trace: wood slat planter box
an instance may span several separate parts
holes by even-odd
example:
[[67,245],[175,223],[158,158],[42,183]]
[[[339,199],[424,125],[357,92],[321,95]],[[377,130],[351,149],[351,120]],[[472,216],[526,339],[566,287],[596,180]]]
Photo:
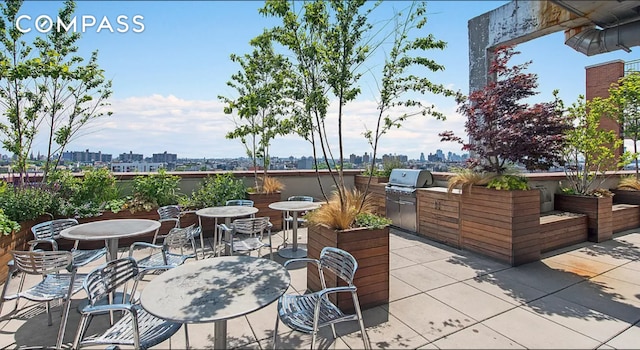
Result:
[[[336,247],[352,253],[358,263],[358,268],[356,272],[354,283],[358,289],[357,291],[360,305],[362,310],[389,303],[389,228],[374,230],[361,228],[344,231],[337,231],[321,225],[309,225],[308,232],[308,258],[319,259],[320,251],[326,246]],[[314,264],[307,264],[307,288],[312,291],[320,290],[321,286],[317,268]],[[339,293],[336,302],[335,295],[333,301],[346,312],[353,312],[354,308],[350,293]],[[326,274],[326,282],[328,287],[342,286],[346,284],[331,274]]]
[[9,270],[7,264],[12,259],[11,250],[28,250],[29,248],[27,242],[34,238],[30,230],[32,226],[45,221],[50,220],[50,216],[43,216],[35,220],[26,221],[20,223],[20,230],[9,235],[0,235],[0,283],[4,283],[6,281]]
[[587,241],[588,236],[587,217],[585,214],[562,212],[550,212],[541,215],[540,220],[541,244],[541,252],[546,252],[579,243]]
[[454,193],[448,193],[446,188],[440,187],[433,187],[431,188],[422,188],[417,190],[418,230],[418,234],[433,240],[438,241],[460,249],[460,191],[456,189]]
[[618,190],[614,189],[610,191],[614,194],[613,203],[620,204],[629,204],[640,205],[640,191]]
[[462,191],[460,198],[460,220],[461,248],[475,251],[508,263],[514,266],[538,260],[540,259],[540,191],[536,189],[524,191],[506,191],[490,189],[483,187],[474,187],[470,190]]
[[262,216],[266,216],[270,217],[270,221],[273,226],[272,231],[280,231],[283,227],[283,215],[282,211],[274,210],[268,207],[269,204],[280,201],[282,200],[280,191],[275,193],[268,194],[262,193],[249,193],[248,198],[249,199],[254,201],[254,206],[260,210],[256,213],[256,217]]
[[640,227],[640,205],[626,204],[614,204],[612,207],[612,232],[614,233],[621,232],[626,230],[633,229]]
[[586,214],[588,217],[588,223],[589,241],[600,242],[608,240],[612,238],[612,211],[613,197],[607,197],[581,196],[577,195],[555,194],[554,204],[555,210]]
[[[372,202],[374,207],[374,211],[377,215],[386,216],[386,199],[385,186],[389,178],[385,177],[373,176],[369,187],[369,193],[368,197]],[[369,177],[362,175],[355,175],[355,186],[358,190],[363,191],[365,190]]]

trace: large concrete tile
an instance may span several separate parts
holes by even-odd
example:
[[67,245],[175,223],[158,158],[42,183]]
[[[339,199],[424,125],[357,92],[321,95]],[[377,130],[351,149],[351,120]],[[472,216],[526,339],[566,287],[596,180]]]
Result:
[[640,335],[640,327],[637,325],[628,328],[607,342],[605,345],[609,346],[616,349],[637,349],[640,347],[639,343]]
[[422,293],[417,295],[393,302],[387,305],[390,314],[398,318],[409,327],[414,330],[427,339],[431,341],[461,329],[477,322],[472,318],[462,313],[426,294]]
[[400,279],[390,274],[389,289],[389,302],[397,300],[420,293],[422,292],[414,287],[406,283]]
[[490,274],[463,281],[463,283],[492,295],[515,305],[522,304],[541,297],[548,293],[518,282],[508,278],[497,278]]
[[612,270],[602,274],[602,276],[616,279],[630,283],[632,283],[640,286],[640,275],[639,271],[625,267],[628,265],[623,265],[622,267],[618,267]]
[[453,255],[453,254],[445,251],[432,248],[427,245],[419,245],[400,249],[394,250],[394,253],[402,256],[407,259],[408,259],[417,263],[423,263],[438,260],[445,259]]
[[498,271],[509,268],[508,265],[490,260],[471,255],[456,255],[445,259],[424,263],[423,265],[442,273],[450,277],[460,281]]
[[413,265],[405,268],[394,270],[390,272],[391,275],[416,288],[421,291],[426,291],[457,282],[456,280],[443,274],[428,268],[428,267],[421,265]]
[[554,322],[590,337],[603,342],[607,340],[614,334],[616,334],[629,327],[629,323],[617,319],[605,314],[554,296],[548,296],[522,306],[522,308],[528,310]]
[[390,252],[389,262],[390,264],[390,270],[393,270],[405,267],[420,264],[414,261],[413,261],[393,252]]
[[639,257],[640,250],[631,244],[615,240],[611,240],[600,243],[592,244],[582,248],[568,252],[569,255],[577,256],[604,263],[619,266],[627,263]]
[[[282,333],[278,332],[278,337],[276,347],[276,349],[308,349],[311,347],[312,335],[295,331],[290,331]],[[330,327],[325,327],[320,329],[314,347],[316,349],[350,349],[341,338],[334,339]],[[265,339],[260,341],[260,345],[262,349],[273,349],[272,344],[272,339]]]
[[[277,302],[274,302],[266,307],[251,313],[245,316],[254,335],[257,340],[272,339],[277,315]],[[286,333],[292,330],[281,322],[280,321],[278,328],[278,333]]]
[[[387,309],[383,307],[377,307],[363,311],[363,317],[368,338],[372,348],[387,349],[411,349],[427,343],[427,340],[406,324],[395,316],[391,315]],[[358,324],[356,322],[342,323],[337,331],[341,338],[353,349],[359,349],[363,348],[363,344],[360,333]]]
[[389,243],[390,245],[390,250],[393,251],[398,249],[405,248],[417,245],[422,243],[408,237],[404,237],[395,235],[390,235]]
[[537,349],[587,349],[596,347],[601,343],[595,340],[549,320],[521,308],[516,308],[482,322],[482,324],[501,334],[506,336],[526,348]]
[[621,320],[632,324],[640,319],[640,302],[637,285],[604,276],[599,276],[590,280],[570,287],[557,293],[556,296]]
[[[469,316],[478,321],[491,317],[517,306],[463,283],[457,283],[426,292],[429,295],[437,299],[443,303]],[[474,302],[469,302],[471,300]]]
[[433,342],[432,345],[434,345],[441,349],[524,349],[524,347],[510,339],[481,324],[475,324],[455,333],[446,336]]
[[544,264],[553,269],[569,273],[572,273],[584,277],[593,277],[616,268],[617,266],[581,256],[570,254],[564,254],[551,257],[543,260]]
[[539,261],[504,270],[490,274],[496,280],[510,280],[550,293],[554,292],[585,280],[584,278],[572,273],[554,269]]

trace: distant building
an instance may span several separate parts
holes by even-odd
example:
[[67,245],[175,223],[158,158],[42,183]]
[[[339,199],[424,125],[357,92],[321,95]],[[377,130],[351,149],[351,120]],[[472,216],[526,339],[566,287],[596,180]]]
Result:
[[304,157],[304,156],[300,158],[297,163],[297,169],[313,169],[314,165],[314,159],[312,156],[308,157]]
[[127,154],[128,153],[123,153],[119,155],[118,159],[122,162],[142,162],[144,158],[142,154],[135,154],[131,151]]
[[76,162],[88,164],[88,163],[101,162],[112,162],[112,154],[103,154],[99,151],[100,152],[91,152],[90,153],[88,149],[83,152],[74,151],[72,152],[63,152],[62,159],[64,161]]
[[163,153],[156,153],[152,155],[152,162],[157,163],[176,163],[177,161],[177,154],[173,154],[167,153],[166,151]]
[[118,163],[111,163],[110,168],[112,172],[156,172],[161,168],[163,168],[163,163],[124,162]]
[[366,151],[362,158],[362,163],[367,164],[371,163],[370,162],[370,154],[369,156],[367,152]]
[[[423,152],[421,152],[420,157],[420,162],[425,162],[425,156]],[[451,153],[450,151],[449,153]]]

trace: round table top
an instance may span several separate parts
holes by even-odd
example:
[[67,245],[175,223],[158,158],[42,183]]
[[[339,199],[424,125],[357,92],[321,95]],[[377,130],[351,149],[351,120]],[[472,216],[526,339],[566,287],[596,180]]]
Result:
[[230,218],[235,217],[246,216],[254,214],[258,212],[258,208],[246,206],[220,206],[216,207],[211,207],[200,209],[196,211],[196,215],[200,216],[216,218]]
[[300,201],[279,201],[281,202],[276,202],[269,204],[269,208],[276,210],[287,211],[302,211],[313,210],[318,208],[322,205],[318,202]]
[[143,219],[112,219],[110,220],[103,220],[80,224],[65,229],[61,231],[60,235],[64,238],[72,240],[99,240],[112,239],[142,235],[159,229],[161,224],[157,220]]
[[231,319],[261,309],[276,300],[289,288],[290,276],[287,270],[280,264],[268,259],[245,256],[227,256],[189,262],[169,270],[156,277],[143,288],[140,299],[142,305],[149,313],[164,319],[184,323],[203,323]]

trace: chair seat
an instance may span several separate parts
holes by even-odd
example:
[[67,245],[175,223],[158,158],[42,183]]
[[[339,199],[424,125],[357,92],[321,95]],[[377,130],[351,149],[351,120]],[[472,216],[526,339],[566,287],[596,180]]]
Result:
[[[156,253],[151,255],[137,260],[138,266],[142,268],[158,267],[159,266],[165,265],[163,258],[162,253]],[[195,257],[194,254],[187,255],[183,255],[171,253],[167,253],[166,256],[167,261],[166,265],[175,267],[181,265],[189,258]]]
[[102,249],[88,250],[81,250],[75,249],[71,251],[73,257],[74,263],[78,266],[83,266],[91,262],[100,258],[106,254],[106,248],[100,248]]
[[[159,344],[173,336],[181,327],[181,323],[170,322],[160,319],[148,313],[139,305],[133,305],[137,313],[140,337],[140,349],[146,349]],[[94,344],[105,344],[134,345],[134,332],[132,326],[132,318],[131,313],[125,313],[123,317],[102,334],[98,336],[85,338],[82,346]]]
[[[72,274],[48,274],[42,281],[30,288],[13,295],[5,295],[5,300],[10,300],[18,298],[24,298],[32,301],[41,302],[67,297],[69,284]],[[81,290],[83,286],[83,281],[87,274],[76,274],[72,292],[74,294]]]
[[[306,333],[313,333],[314,308],[319,298],[319,293],[310,293],[305,295],[286,294],[281,297],[278,302],[278,307],[280,320],[290,328],[299,331]],[[326,298],[321,298],[321,304],[318,325],[319,328],[335,323],[345,321],[358,320],[357,315],[353,314],[345,314],[334,304]]]
[[250,238],[234,240],[233,245],[233,252],[243,252],[250,251],[258,249],[262,247],[267,247],[271,246],[267,243],[262,242],[259,238],[255,237],[250,237]]

